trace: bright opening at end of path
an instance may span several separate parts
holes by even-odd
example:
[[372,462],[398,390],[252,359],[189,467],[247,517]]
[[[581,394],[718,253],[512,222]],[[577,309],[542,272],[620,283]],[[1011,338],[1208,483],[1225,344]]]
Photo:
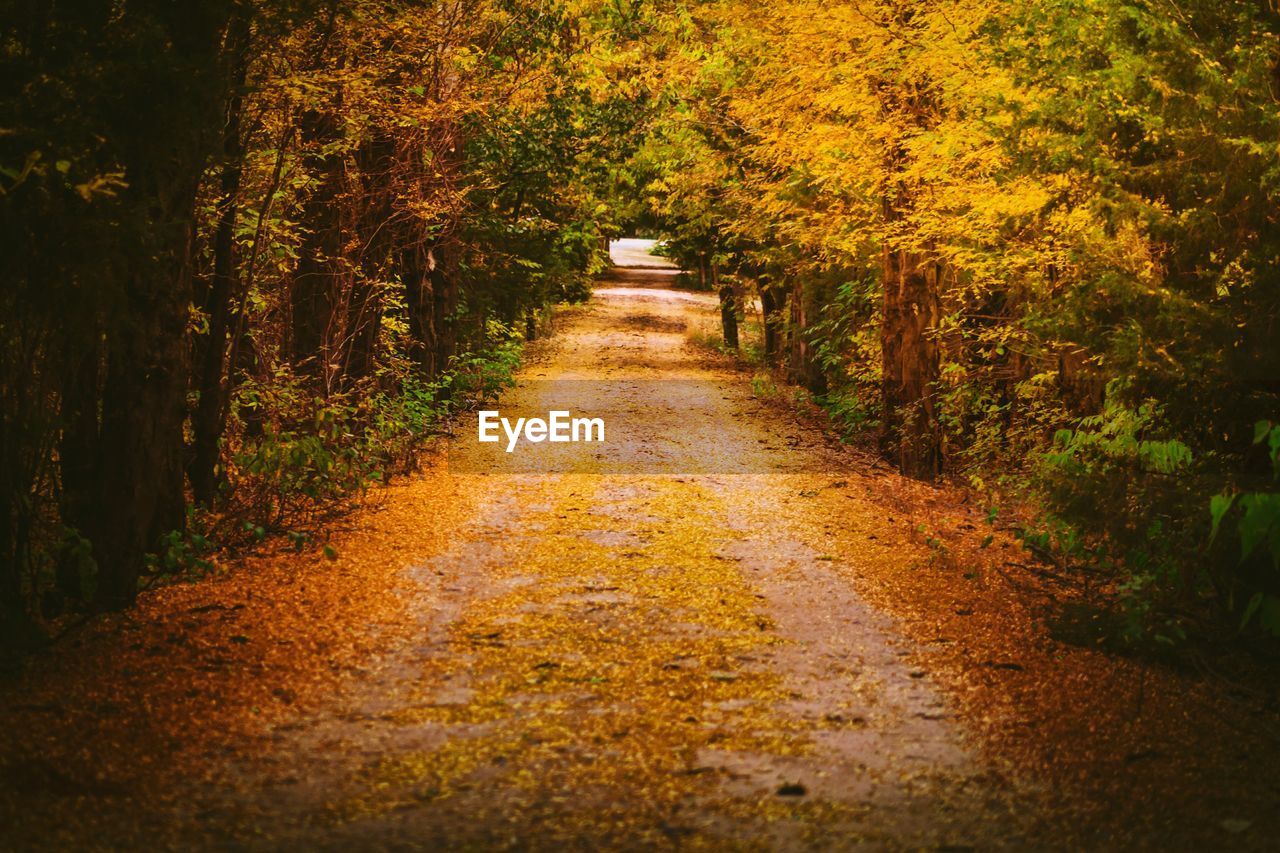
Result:
[[676,270],[677,266],[669,260],[657,254],[660,241],[653,239],[629,237],[610,240],[610,257],[615,266],[625,268],[643,268],[669,270]]

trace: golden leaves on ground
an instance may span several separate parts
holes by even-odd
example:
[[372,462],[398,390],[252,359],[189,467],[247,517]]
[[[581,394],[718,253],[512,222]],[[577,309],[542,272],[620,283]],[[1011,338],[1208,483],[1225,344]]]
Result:
[[[172,810],[173,832],[181,830],[184,788],[201,781],[218,782],[222,758],[272,749],[272,727],[335,699],[351,676],[378,659],[381,649],[418,628],[403,572],[404,565],[442,549],[475,500],[438,471],[380,491],[369,505],[331,523],[335,562],[316,549],[300,553],[281,550],[250,557],[204,582],[163,587],[143,596],[132,612],[102,618],[56,645],[45,658],[34,660],[19,680],[4,687],[0,748],[7,784],[0,788],[0,823],[17,828],[6,840],[21,847],[29,830],[35,843],[80,845],[95,837],[97,821],[122,829],[107,809],[82,809],[83,798],[105,792],[123,802],[146,801],[148,810]],[[128,844],[128,837],[111,836],[115,844]]]
[[[532,548],[499,571],[512,583],[508,592],[475,603],[450,630],[450,649],[424,683],[466,683],[470,698],[462,705],[435,705],[427,694],[420,705],[399,711],[396,721],[460,727],[439,750],[381,761],[366,772],[365,793],[333,807],[336,820],[355,820],[456,793],[460,781],[502,802],[502,821],[514,828],[536,826],[539,845],[577,838],[625,838],[631,844],[665,844],[664,830],[695,797],[725,821],[787,819],[833,805],[723,797],[718,776],[701,763],[706,750],[729,750],[780,755],[802,753],[812,748],[795,723],[773,709],[784,696],[778,673],[750,666],[753,652],[779,641],[734,562],[718,556],[729,534],[717,520],[713,499],[694,483],[639,477],[623,488],[615,478],[570,474],[559,479],[552,508],[525,521],[540,530]],[[613,539],[596,510],[620,490],[634,493],[625,506],[626,534]]]
[[[597,304],[576,315],[546,369],[699,376],[719,384],[719,441],[703,449],[697,423],[678,436],[691,452],[732,456],[747,474],[626,476],[590,473],[466,475],[435,469],[351,516],[332,540],[340,556],[277,554],[250,559],[221,577],[155,592],[132,615],[102,621],[34,664],[0,713],[6,781],[0,812],[14,846],[182,846],[214,835],[278,847],[320,839],[333,846],[442,838],[480,848],[841,846],[906,844],[905,839],[1018,841],[1022,817],[999,777],[1013,774],[1068,787],[1035,809],[1056,844],[1141,836],[1154,802],[1197,814],[1193,769],[1250,813],[1224,817],[1261,823],[1268,787],[1231,773],[1238,741],[1197,686],[1173,673],[1055,640],[1035,618],[1048,585],[998,530],[992,533],[951,493],[912,484],[836,449],[780,409],[755,418],[736,376],[707,369],[671,323],[648,324],[642,339],[608,329],[635,309],[628,294],[611,315]],[[969,762],[947,707],[924,686],[932,676],[956,697],[964,727],[981,734],[995,772]],[[896,619],[911,643],[896,646],[886,620],[849,591],[851,587]],[[670,299],[647,307],[674,316],[704,309]],[[797,473],[778,465],[802,458],[814,463]],[[1215,814],[1198,823],[1216,833],[1223,822]]]
[[[881,471],[851,470],[846,484],[834,489],[815,476],[807,499],[789,504],[786,520],[818,547],[839,555],[848,579],[861,596],[896,618],[901,631],[915,642],[913,658],[958,702],[965,725],[978,734],[986,759],[1013,776],[1044,785],[1043,824],[1065,846],[1131,845],[1166,830],[1173,814],[1189,847],[1221,844],[1223,815],[1249,814],[1255,820],[1276,812],[1262,778],[1274,761],[1240,760],[1239,707],[1199,677],[1102,648],[1097,634],[1091,639],[1064,635],[1064,613],[1097,613],[1083,587],[1042,566],[1006,531],[990,527],[960,492],[921,485]],[[1253,746],[1280,760],[1276,745],[1249,739]],[[1212,780],[1215,796],[1207,798],[1200,780]]]

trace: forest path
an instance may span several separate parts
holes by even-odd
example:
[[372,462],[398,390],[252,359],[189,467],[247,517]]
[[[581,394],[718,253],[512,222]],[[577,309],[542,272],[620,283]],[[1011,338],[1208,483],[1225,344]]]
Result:
[[[409,570],[420,606],[421,635],[388,655],[343,704],[289,734],[269,761],[245,763],[240,800],[216,810],[231,823],[256,823],[264,845],[409,848],[427,843],[469,848],[565,849],[708,847],[803,849],[1023,846],[1028,828],[1009,790],[981,765],[929,676],[907,663],[910,650],[887,618],[855,596],[848,577],[867,561],[901,562],[912,547],[885,532],[884,511],[868,493],[854,493],[840,517],[807,517],[806,494],[841,487],[824,437],[762,407],[741,374],[690,341],[690,329],[715,322],[713,297],[650,287],[665,282],[632,274],[598,288],[590,305],[571,314],[501,405],[503,415],[559,409],[606,418],[607,443],[519,448],[511,454],[476,443],[474,421],[462,425],[449,461],[451,475],[479,501],[449,550]],[[864,553],[823,553],[824,530],[857,526],[869,536]]]
[[98,620],[56,647],[0,693],[0,835],[12,849],[977,849],[1066,846],[1050,829],[1060,808],[989,767],[927,667],[928,655],[856,591],[868,577],[897,594],[903,578],[941,578],[930,550],[885,495],[892,478],[797,416],[701,341],[714,336],[719,314],[714,296],[673,290],[671,269],[620,269],[585,306],[561,313],[555,335],[537,346],[499,410],[510,417],[562,410],[606,420],[605,443],[503,445],[477,443],[475,415],[459,425],[445,455],[421,474],[371,494],[369,505],[330,523],[331,561],[316,551],[269,548],[201,581],[154,589],[133,611]]

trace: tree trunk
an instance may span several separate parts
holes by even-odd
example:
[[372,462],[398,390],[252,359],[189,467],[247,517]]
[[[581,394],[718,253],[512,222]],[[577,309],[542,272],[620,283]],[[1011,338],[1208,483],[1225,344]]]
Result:
[[216,472],[227,407],[226,355],[228,334],[232,312],[232,295],[238,290],[235,233],[244,155],[241,134],[243,91],[247,74],[249,39],[249,22],[246,13],[240,12],[232,23],[228,44],[233,70],[227,105],[223,144],[224,161],[221,174],[217,224],[213,242],[213,270],[207,301],[203,307],[209,322],[207,339],[198,359],[198,405],[192,417],[193,445],[187,473],[195,501],[206,506],[212,505],[217,485]]
[[144,559],[164,533],[185,527],[183,430],[188,382],[186,331],[193,292],[191,270],[194,201],[216,131],[227,78],[217,59],[231,15],[232,3],[179,5],[158,0],[143,0],[121,8],[131,27],[162,32],[160,54],[152,44],[142,75],[131,82],[136,109],[118,117],[117,139],[128,187],[121,199],[147,219],[137,230],[136,257],[123,275],[123,298],[108,326],[98,468],[101,533],[94,545],[99,571],[96,605],[113,610],[133,603]]
[[[880,440],[883,452],[895,459],[902,474],[928,481],[937,477],[942,471],[942,435],[936,415],[936,391],[940,367],[937,327],[940,316],[940,269],[931,244],[913,245],[909,236],[920,190],[906,180],[909,154],[904,140],[928,127],[934,122],[935,100],[928,78],[885,82],[880,88],[885,120],[899,130],[885,150],[882,189],[882,211],[885,233],[882,242],[883,313],[881,327],[882,373],[882,423]],[[905,28],[916,12],[915,5],[899,10],[898,19]]]
[[936,332],[940,311],[938,287],[939,266],[918,253],[886,246],[883,251],[884,300],[881,337],[883,365],[882,386],[882,448],[894,457],[901,472],[917,479],[932,480],[942,472],[941,436],[935,409],[935,389],[939,374],[939,354]]
[[[254,237],[245,268],[230,330],[229,352],[227,356],[227,386],[224,391],[223,424],[228,413],[229,406],[240,383],[259,374],[259,357],[254,339],[250,332],[249,319],[249,305],[255,283],[259,256],[265,238],[265,225],[282,178],[286,154],[296,129],[291,123],[285,130],[278,142],[275,163],[258,211]],[[245,436],[260,437],[265,432],[265,413],[261,407],[248,407],[240,411]]]
[[777,365],[779,359],[781,347],[781,325],[784,321],[782,310],[785,304],[785,299],[771,285],[765,284],[759,288],[762,308],[764,329],[764,351],[766,363]]
[[304,205],[300,220],[308,231],[301,247],[290,293],[292,362],[299,371],[311,375],[327,390],[339,366],[334,364],[334,325],[341,303],[340,280],[343,272],[341,222],[341,186],[343,175],[341,155],[323,150],[339,136],[337,121],[333,113],[311,110],[302,119],[302,144],[313,148],[306,158],[307,172],[317,184]]
[[736,295],[731,283],[727,281],[722,281],[717,267],[712,263],[711,268],[711,278],[714,286],[718,291],[724,345],[735,350],[739,348],[738,311]]
[[459,247],[440,243],[432,250],[436,260],[430,273],[433,312],[436,328],[435,351],[435,363],[439,371],[446,371],[457,352],[457,327],[455,315],[457,311],[459,294],[457,282],[455,253]]
[[790,299],[791,315],[789,342],[790,346],[788,369],[789,380],[815,393],[824,393],[826,389],[826,377],[816,359],[814,349],[806,334],[815,310],[814,300],[805,281],[797,278],[793,285]]
[[[100,335],[95,335],[63,391],[61,402],[62,435],[58,447],[60,491],[60,511],[63,523],[91,543],[100,539],[97,486],[100,468],[99,446],[100,438],[99,412],[101,359]],[[77,555],[62,552],[58,557],[55,580],[59,591],[65,599],[76,601],[82,598],[81,578]]]
[[436,362],[437,340],[435,309],[436,305],[432,289],[431,269],[434,264],[434,258],[431,252],[416,244],[402,252],[400,277],[403,285],[410,332],[413,342],[411,354],[417,363],[424,378],[429,381],[438,375],[439,369]]
[[394,196],[398,165],[395,135],[386,128],[378,128],[360,148],[356,157],[364,189],[360,227],[361,231],[360,274],[354,278],[346,319],[347,354],[343,379],[349,383],[371,376],[376,363],[379,334],[384,309],[380,283],[386,279],[392,261],[393,239],[397,231],[392,222],[395,213]]
[[130,306],[137,322],[115,335],[109,358],[102,424],[102,487],[100,497],[103,531],[98,544],[100,576],[98,603],[106,609],[117,609],[133,603],[144,558],[164,533],[184,527],[182,440],[187,359],[183,341],[190,286],[185,270],[174,277],[141,275],[135,283]]

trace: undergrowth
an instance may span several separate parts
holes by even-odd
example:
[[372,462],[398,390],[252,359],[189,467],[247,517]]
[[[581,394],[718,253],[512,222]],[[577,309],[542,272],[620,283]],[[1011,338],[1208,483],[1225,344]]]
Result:
[[[218,500],[211,510],[189,506],[186,528],[167,533],[149,559],[141,585],[195,580],[217,569],[217,557],[282,537],[297,551],[318,546],[329,560],[338,557],[323,530],[323,521],[391,478],[412,471],[429,439],[446,431],[452,416],[493,400],[513,383],[523,352],[523,337],[505,324],[490,320],[482,348],[455,357],[447,370],[429,383],[410,371],[398,376],[393,386],[380,388],[378,376],[327,398],[310,395],[304,382],[283,369],[266,382],[247,383],[239,392],[232,414],[236,445],[228,449]],[[61,549],[83,575],[82,604],[92,600],[94,569],[89,543],[69,529]],[[62,602],[62,609],[76,609],[76,602]]]

